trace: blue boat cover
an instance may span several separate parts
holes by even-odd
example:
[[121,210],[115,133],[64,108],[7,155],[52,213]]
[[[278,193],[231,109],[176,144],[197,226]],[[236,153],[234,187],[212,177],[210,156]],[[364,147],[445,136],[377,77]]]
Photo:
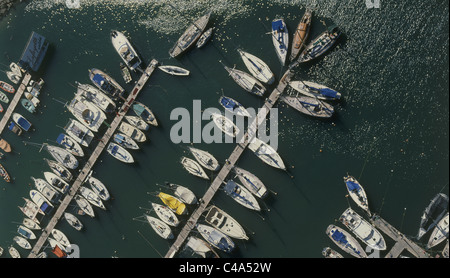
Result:
[[272,29],[274,30],[285,31],[282,29],[284,29],[282,20],[276,20],[278,21],[273,21],[272,24]]
[[332,238],[337,242],[345,244],[349,243],[348,242],[345,235],[341,232],[340,232],[337,230],[336,229],[332,235]]
[[65,134],[61,133],[57,138],[57,140],[56,138],[57,143],[61,144],[61,143],[64,139],[66,136]]
[[93,81],[98,84],[101,85],[102,85],[102,82],[106,82],[106,80],[103,76],[99,74],[95,74],[93,77]]
[[351,191],[356,190],[358,190],[362,187],[358,186],[360,185],[352,181],[346,181],[346,184],[349,190]]
[[230,110],[233,110],[236,106],[237,108],[238,104],[232,100],[233,99],[227,97],[223,97],[221,100],[221,104],[226,108]]
[[334,90],[328,88],[324,88],[319,90],[319,93],[327,97],[333,98],[337,98],[338,94],[338,92]]
[[28,131],[31,126],[31,125],[27,120],[22,117],[21,116],[18,120],[18,124],[26,131]]

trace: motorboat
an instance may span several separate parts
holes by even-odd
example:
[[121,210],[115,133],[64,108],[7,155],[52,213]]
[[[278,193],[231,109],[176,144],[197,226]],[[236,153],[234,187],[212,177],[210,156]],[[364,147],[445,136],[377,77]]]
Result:
[[203,47],[210,39],[211,38],[213,33],[214,27],[211,27],[202,34],[196,44],[196,47],[199,48]]
[[132,106],[133,111],[135,112],[137,116],[141,117],[144,121],[151,125],[156,126],[158,126],[158,123],[153,113],[148,107],[143,104],[139,102],[135,101],[133,105]]
[[15,93],[15,88],[11,85],[3,81],[0,81],[0,89],[4,90],[6,92],[13,94]]
[[213,257],[218,258],[219,258],[219,256],[209,244],[203,240],[193,236],[189,236],[187,239],[186,243],[186,247],[188,247],[195,253],[199,255],[204,258],[208,258],[211,251]]
[[213,171],[217,171],[220,167],[220,166],[216,158],[208,152],[192,147],[188,147],[188,148],[194,157],[200,165],[209,170]]
[[8,249],[8,251],[12,258],[21,258],[20,254],[17,249],[12,246],[11,245]]
[[255,78],[249,74],[240,70],[239,70],[225,66],[223,67],[226,69],[229,74],[238,85],[248,92],[261,97],[263,96],[266,90],[266,88]]
[[63,148],[46,144],[43,144],[44,147],[53,158],[60,163],[65,167],[69,169],[76,169],[79,165],[78,161],[72,153]]
[[204,239],[213,246],[222,251],[227,252],[225,253],[230,253],[234,250],[235,246],[234,242],[226,235],[220,231],[213,227],[207,225],[201,224],[197,224],[197,229]]
[[84,156],[84,152],[80,145],[74,139],[67,135],[63,133],[62,133],[57,137],[56,142],[72,154],[77,156],[82,157]]
[[21,78],[23,76],[21,67],[16,63],[15,62],[11,62],[9,66],[11,70],[13,73]]
[[138,116],[133,116],[125,115],[124,117],[126,121],[135,127],[141,130],[146,131],[148,130],[150,126],[144,120]]
[[73,139],[82,146],[88,147],[94,137],[94,135],[92,131],[78,121],[73,119],[69,119],[69,121],[64,128],[65,132]]
[[306,42],[308,38],[310,30],[311,24],[312,13],[310,10],[306,10],[297,27],[294,33],[293,41],[292,42],[290,60],[291,61],[295,60],[303,47],[304,46],[306,46]]
[[28,111],[31,113],[35,113],[36,112],[36,108],[34,104],[29,100],[25,98],[22,98],[20,101],[21,105]]
[[5,93],[1,91],[0,92],[0,101],[1,101],[7,104],[9,103],[9,99]]
[[312,97],[323,100],[337,100],[341,98],[341,94],[338,92],[324,85],[308,81],[290,81],[289,83],[290,87],[291,87],[300,93],[306,96]]
[[231,137],[236,137],[238,133],[239,135],[240,129],[233,123],[234,122],[221,114],[215,113],[211,113],[211,117],[215,125],[226,134]]
[[286,167],[281,157],[275,150],[275,149],[268,144],[255,137],[254,137],[248,146],[250,150],[254,152],[255,155],[265,163],[271,166],[279,169],[286,170]]
[[248,171],[243,169],[236,166],[234,166],[233,169],[234,172],[239,179],[240,182],[253,194],[257,197],[262,198],[266,197],[268,192],[266,187],[258,177]]
[[18,234],[26,239],[32,240],[36,239],[36,236],[33,231],[26,227],[20,224],[17,230]]
[[89,84],[82,84],[78,82],[76,82],[77,86],[77,91],[76,96],[79,96],[84,98],[95,105],[103,111],[107,113],[115,112],[116,106],[115,102],[104,93],[100,90]]
[[427,244],[427,249],[429,249],[439,244],[445,240],[446,239],[448,239],[449,229],[449,213],[447,212],[446,214],[439,222],[433,230],[431,235]]
[[420,227],[418,232],[417,239],[419,239],[426,233],[435,227],[438,222],[440,221],[447,211],[448,206],[449,202],[449,199],[447,195],[443,193],[437,193],[434,197],[424,211],[421,217]]
[[334,111],[333,106],[325,102],[321,101],[316,98],[305,96],[280,96],[281,100],[293,108],[302,113],[311,116],[321,118],[329,118],[333,115]]
[[186,205],[177,198],[171,195],[161,192],[158,195],[158,196],[166,206],[167,206],[178,215],[184,215],[188,214],[188,211]]
[[186,69],[176,66],[167,65],[165,66],[158,66],[159,69],[168,74],[178,76],[188,76],[190,73],[190,71]]
[[160,236],[165,239],[173,239],[173,234],[169,226],[161,220],[157,218],[147,215],[145,215],[146,218],[148,222],[154,231]]
[[70,185],[60,177],[54,173],[50,172],[44,172],[44,176],[47,182],[54,188],[63,194],[67,193],[70,187]]
[[48,164],[52,171],[66,182],[70,182],[73,176],[68,169],[58,162],[53,160],[49,160],[44,158],[44,159]]
[[150,203],[152,204],[152,207],[155,212],[162,221],[171,226],[176,227],[178,226],[180,222],[176,216],[174,212],[167,207],[166,206],[154,203]]
[[25,98],[31,102],[36,108],[40,105],[40,100],[36,97],[32,95],[32,94],[28,92],[24,92],[24,94]]
[[118,131],[128,136],[132,139],[137,142],[142,142],[146,141],[146,137],[144,133],[139,129],[125,122],[122,122],[119,126]]
[[274,75],[270,69],[267,64],[266,64],[259,58],[251,54],[240,49],[238,49],[238,51],[244,63],[251,74],[260,81],[269,85],[273,83],[275,79]]
[[286,25],[283,19],[276,19],[272,21],[272,33],[271,31],[272,37],[272,41],[274,45],[276,52],[277,55],[282,65],[285,65],[286,60],[288,52],[289,42],[289,33]]
[[123,63],[121,62],[119,66],[121,71],[122,76],[126,84],[130,83],[132,81],[132,77],[128,67]]
[[232,113],[243,117],[251,117],[250,113],[246,110],[244,106],[237,101],[230,97],[222,96],[221,96],[219,100],[219,103],[223,108]]
[[91,205],[85,198],[78,194],[76,194],[74,198],[79,208],[85,213],[93,218],[95,215],[94,211]]
[[32,248],[31,244],[24,238],[23,237],[15,236],[13,239],[18,245],[24,249],[29,250]]
[[169,52],[169,55],[174,58],[185,52],[187,50],[198,40],[205,29],[208,23],[210,18],[211,12],[207,13],[198,19],[192,24],[188,27],[175,44]]
[[371,214],[366,193],[364,189],[358,181],[353,177],[349,175],[343,178],[350,196],[357,205],[367,212],[370,217],[372,215]]
[[0,164],[0,175],[5,181],[9,183],[11,180],[11,179],[8,173],[2,164]]
[[126,149],[115,143],[111,142],[108,144],[107,151],[107,152],[115,158],[122,162],[127,163],[132,163],[134,162],[134,158],[132,156]]
[[29,218],[24,218],[22,222],[24,226],[28,228],[28,229],[35,230],[40,230],[42,229],[38,223],[37,223],[33,220]]
[[166,181],[166,185],[171,189],[174,190],[174,195],[184,203],[189,205],[193,205],[198,203],[198,201],[194,193],[189,189],[187,187],[176,184],[168,183]]
[[353,256],[359,258],[367,258],[367,255],[357,240],[344,230],[334,225],[329,225],[326,230],[326,233],[333,242],[344,251]]
[[66,212],[64,213],[64,217],[69,224],[71,226],[77,230],[79,231],[83,228],[83,224],[81,222],[77,217],[70,213]]
[[49,200],[46,199],[39,191],[35,190],[30,190],[30,191],[29,195],[31,199],[40,209],[44,214],[48,214],[52,211],[54,207]]
[[110,194],[105,185],[98,179],[92,176],[91,175],[88,179],[88,181],[92,190],[94,191],[96,195],[100,197],[103,201],[106,201],[110,199]]
[[135,149],[133,150],[139,149],[139,147],[135,141],[128,136],[122,133],[115,133],[113,137],[114,142],[125,148],[130,149]]
[[111,30],[111,39],[113,46],[124,62],[132,71],[136,70],[140,66],[142,62],[136,51],[131,44],[127,38],[124,34],[116,30]]
[[21,128],[25,131],[29,131],[32,125],[28,120],[18,113],[13,113],[12,116],[13,121]]
[[237,183],[232,180],[228,180],[223,188],[224,192],[232,198],[238,203],[245,207],[246,207],[253,210],[260,211],[261,209],[255,197],[243,186]]
[[205,221],[212,226],[229,236],[238,239],[242,239],[247,240],[249,239],[244,229],[237,221],[224,211],[214,205],[208,208],[205,218]]
[[19,83],[21,79],[22,78],[11,71],[6,71],[6,74],[9,80],[15,84],[19,84]]
[[94,132],[98,132],[99,129],[103,123],[106,119],[105,113],[99,108],[82,96],[80,95],[76,95],[67,107],[70,112],[74,115],[77,120]]
[[208,176],[200,165],[200,164],[190,158],[182,157],[181,159],[181,163],[186,170],[193,175],[197,176],[204,179],[209,180],[209,178]]
[[322,251],[322,255],[326,258],[344,258],[341,254],[329,247],[325,247]]
[[348,208],[342,214],[339,219],[340,222],[346,226],[349,230],[353,232],[353,234],[368,246],[373,249],[378,250],[386,250],[386,243],[381,233],[363,218],[350,208]]
[[101,70],[94,68],[93,68],[89,70],[89,77],[90,79],[96,87],[115,98],[124,97],[122,96],[125,91],[115,80]]
[[66,235],[61,231],[57,229],[53,229],[51,232],[52,235],[55,240],[59,243],[65,247],[69,247],[71,244]]
[[7,153],[11,152],[12,150],[11,146],[6,140],[2,139],[0,139],[0,148],[6,152]]
[[300,63],[309,61],[314,59],[322,55],[335,44],[341,33],[336,25],[331,26],[324,32],[308,44],[300,55],[298,61]]
[[52,203],[56,203],[60,200],[61,194],[57,191],[49,184],[44,180],[43,179],[31,177],[35,184],[36,189],[49,201]]
[[92,190],[91,189],[84,186],[82,186],[79,188],[79,192],[81,196],[85,198],[88,202],[95,206],[100,208],[104,210],[106,210],[106,208],[103,203],[99,196]]

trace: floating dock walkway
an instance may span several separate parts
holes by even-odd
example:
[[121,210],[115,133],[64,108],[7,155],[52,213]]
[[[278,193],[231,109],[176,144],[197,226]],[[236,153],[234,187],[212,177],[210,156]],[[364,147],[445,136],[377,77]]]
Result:
[[266,119],[266,117],[270,110],[275,104],[282,93],[288,84],[292,75],[289,69],[283,76],[277,86],[266,100],[263,106],[259,111],[257,115],[244,135],[244,142],[239,143],[235,148],[228,159],[227,159],[225,164],[221,169],[202,198],[202,201],[199,206],[191,215],[187,222],[178,235],[176,239],[165,256],[165,258],[173,258],[189,235],[192,229],[194,229],[198,220],[203,213],[215,194],[239,159],[241,155],[247,147],[249,143],[248,139],[253,135],[255,135],[259,124],[263,123]]
[[398,258],[405,249],[411,253],[411,254],[417,258],[429,258],[431,257],[428,253],[415,243],[409,239],[403,234],[378,215],[374,215],[371,220],[375,227],[377,228],[397,242],[394,245],[385,257],[386,258]]
[[133,102],[146,83],[148,79],[158,65],[158,61],[152,60],[149,66],[145,70],[126,100],[107,130],[99,142],[97,146],[73,183],[68,193],[60,204],[31,251],[28,258],[35,258],[45,243],[49,235],[63,215],[68,206],[87,177],[91,169],[106,146],[108,142],[116,130]]
[[15,93],[13,99],[9,103],[7,110],[4,115],[0,122],[0,135],[1,135],[9,120],[17,105],[20,101],[20,99],[25,91],[26,91],[26,87],[31,79],[31,75],[28,73],[26,73],[18,89]]

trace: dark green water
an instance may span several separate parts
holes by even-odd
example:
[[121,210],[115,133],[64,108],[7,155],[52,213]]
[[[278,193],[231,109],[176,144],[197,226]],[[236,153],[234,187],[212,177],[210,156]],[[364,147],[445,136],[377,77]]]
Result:
[[[416,236],[422,211],[434,195],[441,191],[448,194],[449,166],[449,35],[448,1],[381,1],[380,9],[367,9],[363,0],[333,1],[170,1],[178,10],[171,8],[168,1],[81,1],[82,8],[78,10],[66,8],[63,1],[43,0],[21,5],[0,22],[0,68],[4,71],[9,63],[19,59],[31,32],[35,31],[46,37],[52,46],[41,74],[46,83],[42,94],[40,112],[32,116],[20,106],[16,109],[34,124],[35,129],[20,138],[6,129],[1,136],[12,145],[14,152],[1,161],[14,180],[12,184],[0,183],[0,245],[8,258],[7,249],[23,216],[19,209],[32,186],[30,176],[43,178],[43,172],[50,170],[41,158],[51,156],[22,141],[41,143],[55,139],[72,116],[56,99],[71,100],[74,92],[73,82],[89,83],[88,69],[94,67],[105,70],[129,91],[133,85],[125,85],[120,75],[119,66],[120,58],[110,43],[109,30],[114,29],[125,31],[147,64],[153,57],[163,64],[179,65],[192,71],[189,78],[176,78],[156,70],[138,99],[149,106],[157,116],[160,126],[147,133],[149,141],[141,145],[141,150],[132,152],[137,164],[126,165],[103,153],[94,169],[96,174],[107,186],[114,199],[106,203],[107,211],[95,210],[97,217],[79,216],[86,228],[81,232],[74,231],[64,220],[57,225],[80,249],[81,257],[111,257],[116,250],[118,257],[158,257],[167,253],[170,243],[157,236],[148,224],[132,219],[143,214],[151,201],[161,203],[155,196],[146,193],[160,190],[158,184],[168,181],[188,186],[200,197],[210,184],[188,174],[179,163],[180,157],[188,154],[184,144],[176,145],[170,141],[170,129],[175,122],[169,119],[170,112],[179,106],[192,110],[192,100],[202,100],[202,108],[217,107],[221,91],[249,107],[259,108],[264,101],[241,90],[227,74],[219,60],[230,66],[246,69],[236,50],[240,47],[261,58],[267,63],[278,78],[283,71],[276,56],[268,30],[273,18],[284,17],[291,35],[307,6],[314,10],[311,37],[315,37],[325,29],[322,23],[338,25],[344,34],[337,45],[321,59],[298,67],[294,79],[309,80],[328,85],[342,93],[344,99],[335,105],[336,116],[327,122],[311,118],[279,103],[279,152],[294,178],[264,164],[247,149],[239,161],[239,166],[256,174],[275,195],[271,194],[262,206],[271,209],[259,215],[240,206],[220,191],[212,201],[233,216],[248,230],[249,242],[237,241],[238,249],[231,257],[254,258],[289,258],[321,257],[322,248],[328,246],[340,251],[325,234],[325,229],[336,220],[347,207],[356,205],[345,197],[347,193],[342,178],[347,172],[359,179],[368,194],[370,207],[407,235]],[[200,16],[210,7],[213,11],[212,23],[216,29],[213,39],[201,50],[194,50],[177,60],[169,58],[168,51],[190,21]],[[228,157],[235,144],[196,144],[198,148],[209,151],[222,162]],[[29,253],[15,245],[24,258]],[[0,72],[0,80],[7,80],[6,74]],[[386,237],[389,249],[393,242]],[[442,244],[432,251],[441,251]]]

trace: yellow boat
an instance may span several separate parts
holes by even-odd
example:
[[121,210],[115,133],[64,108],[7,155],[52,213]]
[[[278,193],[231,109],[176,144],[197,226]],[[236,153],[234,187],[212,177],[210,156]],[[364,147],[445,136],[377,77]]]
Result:
[[180,215],[187,214],[188,212],[185,204],[183,203],[179,200],[177,198],[165,193],[160,192],[158,195],[158,196],[163,202],[166,205],[171,209],[177,214]]

